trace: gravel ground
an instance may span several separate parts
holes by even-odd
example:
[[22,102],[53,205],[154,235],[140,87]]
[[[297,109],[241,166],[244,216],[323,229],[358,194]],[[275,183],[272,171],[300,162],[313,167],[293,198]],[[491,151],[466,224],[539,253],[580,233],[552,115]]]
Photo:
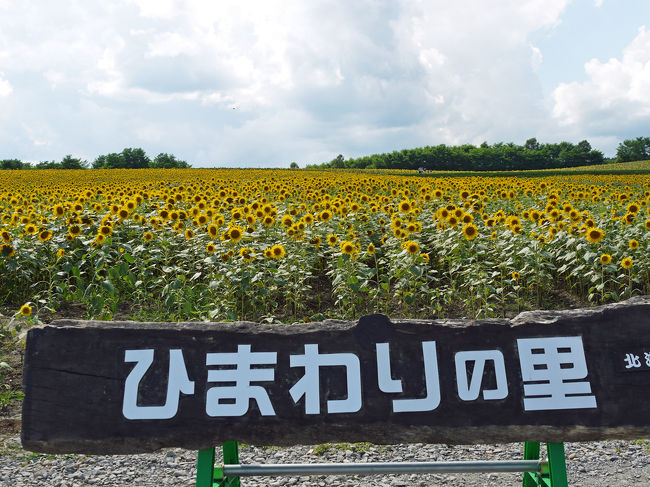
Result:
[[[196,451],[169,449],[157,453],[122,456],[48,455],[30,453],[21,449],[19,436],[0,437],[0,486],[12,487],[143,486],[194,486],[196,469]],[[300,446],[289,448],[265,448],[246,446],[240,449],[240,463],[301,463],[334,462],[499,460],[522,459],[523,444],[446,446],[423,444],[383,446],[381,445],[343,445]],[[565,444],[569,482],[569,486],[650,486],[650,440],[614,441]],[[509,473],[487,474],[450,474],[359,476],[349,477],[337,476],[242,478],[242,486],[273,486],[278,485],[332,487],[343,486],[521,486],[521,474]]]

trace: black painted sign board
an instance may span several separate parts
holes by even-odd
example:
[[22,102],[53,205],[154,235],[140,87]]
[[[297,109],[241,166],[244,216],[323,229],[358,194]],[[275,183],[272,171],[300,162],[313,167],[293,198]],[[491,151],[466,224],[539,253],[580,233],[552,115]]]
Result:
[[171,446],[202,449],[231,440],[259,445],[281,445],[368,441],[381,444],[417,442],[432,443],[486,443],[520,441],[572,441],[614,438],[646,438],[650,436],[650,297],[637,297],[621,303],[579,310],[526,312],[511,320],[483,320],[391,321],[381,314],[362,317],[358,323],[337,321],[303,324],[266,325],[251,323],[150,323],[59,320],[51,325],[35,328],[28,332],[24,369],[23,446],[30,451],[58,453],[138,453]]

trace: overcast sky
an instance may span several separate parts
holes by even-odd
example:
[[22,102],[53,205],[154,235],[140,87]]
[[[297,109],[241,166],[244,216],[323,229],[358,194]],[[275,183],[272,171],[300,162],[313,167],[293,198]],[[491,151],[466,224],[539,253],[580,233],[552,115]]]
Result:
[[520,0],[336,1],[302,0],[261,1],[83,0],[74,1],[0,0],[0,159],[17,158],[28,161],[59,160],[67,153],[91,161],[101,154],[120,151],[126,147],[141,147],[152,157],[161,152],[172,153],[198,167],[225,166],[283,166],[328,161],[341,152],[346,158],[428,145],[511,141],[522,144],[530,136],[546,142],[586,140],[610,157],[623,139],[650,135],[650,0]]

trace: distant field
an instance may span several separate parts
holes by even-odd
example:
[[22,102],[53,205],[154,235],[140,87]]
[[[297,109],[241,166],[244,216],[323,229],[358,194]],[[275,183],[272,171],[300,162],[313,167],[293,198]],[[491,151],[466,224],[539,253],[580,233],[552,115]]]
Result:
[[[211,169],[164,170],[6,171],[0,182],[0,304],[6,312],[47,318],[52,313],[100,318],[120,317],[153,320],[248,320],[289,321],[355,317],[381,311],[393,317],[508,316],[529,308],[566,307],[615,301],[637,294],[650,294],[650,175],[615,174],[601,165],[591,172],[573,170],[548,172],[545,176],[528,177],[528,172],[506,177],[428,175],[338,171]],[[639,172],[648,162],[609,166]]]
[[[577,175],[600,174],[636,174],[641,175],[650,174],[650,160],[639,161],[575,167],[559,169],[525,170],[527,171],[430,171],[420,176],[423,177],[463,177],[476,176],[487,177],[491,176],[500,177],[546,177],[556,175],[561,175],[572,174]],[[370,169],[362,170],[350,170],[354,172],[367,173],[385,174],[406,175],[419,175],[418,170]],[[342,169],[340,171],[346,171]]]

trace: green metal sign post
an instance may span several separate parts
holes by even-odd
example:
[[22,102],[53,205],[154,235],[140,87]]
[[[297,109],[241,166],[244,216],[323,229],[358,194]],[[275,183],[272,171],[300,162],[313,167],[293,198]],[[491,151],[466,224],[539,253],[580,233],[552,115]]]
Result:
[[[540,442],[526,442],[524,446],[524,461],[500,462],[441,462],[353,464],[316,464],[310,465],[298,464],[255,466],[248,468],[239,464],[237,442],[229,441],[223,444],[223,463],[215,466],[215,447],[198,451],[196,487],[240,487],[240,477],[236,475],[229,475],[228,470],[238,469],[249,475],[320,475],[328,473],[333,474],[357,474],[449,472],[524,472],[522,487],[568,487],[564,449],[564,443],[547,443],[548,461],[540,461]],[[275,468],[276,474],[270,471]]]
[[[535,487],[539,486],[560,487],[567,487],[568,483],[566,469],[566,463],[563,443],[546,443],[547,448],[548,462],[542,464],[542,472],[523,472],[523,487]],[[540,442],[526,442],[524,448],[524,460],[540,459]]]

